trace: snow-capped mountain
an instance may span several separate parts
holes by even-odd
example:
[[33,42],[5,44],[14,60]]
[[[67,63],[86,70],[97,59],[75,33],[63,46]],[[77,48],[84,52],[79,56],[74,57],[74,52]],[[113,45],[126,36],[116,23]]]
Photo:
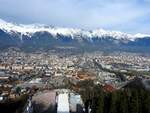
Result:
[[17,24],[9,23],[5,21],[0,19],[0,29],[5,31],[9,33],[14,33],[14,32],[22,34],[22,35],[26,35],[30,37],[35,33],[38,32],[47,32],[55,36],[58,34],[60,34],[66,36],[71,36],[69,37],[74,38],[78,36],[78,37],[81,36],[84,38],[90,38],[97,37],[102,38],[107,37],[111,37],[115,39],[122,39],[134,41],[135,39],[143,37],[150,36],[150,35],[141,34],[139,33],[135,35],[133,35],[129,34],[116,31],[107,31],[102,29],[98,29],[90,31],[78,29],[66,28],[53,27],[40,24],[35,24],[27,25],[19,24],[19,25]]
[[33,49],[44,48],[49,49],[60,46],[69,46],[74,47],[79,49],[90,50],[117,50],[122,51],[130,49],[129,51],[135,50],[138,51],[137,49],[138,47],[139,51],[144,48],[144,51],[150,50],[150,35],[141,34],[139,33],[134,35],[120,32],[116,31],[109,31],[101,29],[91,30],[90,31],[81,29],[64,28],[56,27],[49,26],[40,24],[25,25],[21,24],[9,23],[5,21],[0,19],[0,49],[11,47],[28,48]]

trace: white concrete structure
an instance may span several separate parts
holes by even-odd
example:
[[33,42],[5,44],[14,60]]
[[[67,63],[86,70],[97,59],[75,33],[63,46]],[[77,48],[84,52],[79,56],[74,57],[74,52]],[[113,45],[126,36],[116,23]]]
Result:
[[68,94],[66,93],[62,94],[59,94],[58,97],[58,102],[57,113],[69,113],[69,101]]
[[[74,93],[70,93],[70,99],[69,100],[70,101],[70,110],[71,112],[75,112],[78,113],[79,109],[78,109],[78,106],[80,106],[80,110],[82,110],[83,107],[83,102],[80,95],[77,94],[74,94]],[[82,112],[80,111],[80,112]]]

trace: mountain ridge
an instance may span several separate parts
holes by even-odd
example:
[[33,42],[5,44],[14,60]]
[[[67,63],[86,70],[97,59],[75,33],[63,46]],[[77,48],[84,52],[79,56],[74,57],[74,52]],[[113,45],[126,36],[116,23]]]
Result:
[[125,33],[124,32],[116,31],[110,31],[102,29],[91,30],[75,29],[71,28],[55,27],[49,26],[42,24],[33,24],[27,25],[19,24],[15,24],[7,22],[1,19],[0,20],[0,29],[5,31],[9,33],[14,33],[12,32],[20,33],[22,35],[28,35],[26,36],[31,37],[34,33],[39,32],[47,32],[55,36],[58,34],[60,34],[66,36],[71,36],[69,37],[73,38],[77,36],[81,36],[80,35],[84,37],[90,38],[95,37],[100,37],[98,38],[105,37],[109,37],[109,36],[115,39],[123,39],[127,40],[132,41],[136,40],[137,38],[150,37],[150,35],[149,35],[138,33],[134,35]]
[[[110,52],[115,51],[136,52],[150,52],[150,36],[148,35],[139,34],[133,35],[120,32],[112,31],[108,31],[101,29],[93,30],[91,31],[79,29],[66,28],[62,28],[49,26],[41,25],[42,24],[36,25],[27,25],[19,24],[19,25],[6,22],[2,20],[0,20],[0,50],[2,50],[6,49],[10,47],[16,47],[26,51],[36,51],[41,49],[44,50],[49,50],[53,49],[58,50],[62,52],[62,48],[64,48],[67,53],[69,50],[74,51],[81,51],[79,52],[86,51],[103,51]],[[68,47],[70,48],[72,49],[68,49]]]

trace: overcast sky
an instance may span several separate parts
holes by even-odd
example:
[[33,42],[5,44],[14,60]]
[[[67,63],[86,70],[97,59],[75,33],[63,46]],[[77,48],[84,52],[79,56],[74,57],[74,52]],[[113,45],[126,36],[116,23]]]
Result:
[[0,18],[10,22],[26,24],[39,23],[46,24],[63,27],[81,28],[86,29],[93,30],[91,29],[102,28],[108,30],[116,30],[131,33],[137,33],[137,32],[150,34],[150,0],[0,0]]

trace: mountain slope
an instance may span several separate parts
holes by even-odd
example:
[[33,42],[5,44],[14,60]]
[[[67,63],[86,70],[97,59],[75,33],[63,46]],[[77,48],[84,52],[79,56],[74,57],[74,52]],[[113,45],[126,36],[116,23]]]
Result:
[[64,47],[68,49],[69,48],[81,51],[93,51],[97,50],[106,51],[121,51],[140,52],[150,52],[150,37],[149,35],[145,35],[139,34],[133,35],[115,31],[106,31],[102,29],[100,29],[89,31],[84,30],[80,29],[62,28],[36,24],[34,25],[19,25],[6,22],[2,20],[0,20],[0,49],[6,49],[10,47],[17,47],[23,50],[32,51],[34,51],[40,49],[46,50],[60,48]]

